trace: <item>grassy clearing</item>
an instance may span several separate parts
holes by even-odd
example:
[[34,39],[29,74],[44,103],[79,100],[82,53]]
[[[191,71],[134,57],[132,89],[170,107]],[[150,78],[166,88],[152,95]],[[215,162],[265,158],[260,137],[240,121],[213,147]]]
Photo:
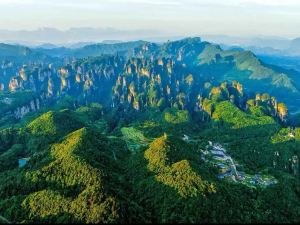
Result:
[[142,132],[133,127],[123,127],[121,130],[123,137],[123,141],[124,139],[126,143],[128,148],[131,152],[135,152],[140,149],[140,147],[148,145],[148,143],[151,141],[147,138],[146,138]]

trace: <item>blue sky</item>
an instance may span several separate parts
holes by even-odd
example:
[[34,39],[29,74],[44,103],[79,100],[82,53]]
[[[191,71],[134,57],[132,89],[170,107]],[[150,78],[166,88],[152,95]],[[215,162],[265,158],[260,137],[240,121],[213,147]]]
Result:
[[219,34],[245,36],[257,36],[261,35],[270,36],[295,37],[300,36],[300,1],[296,0],[181,0],[0,0],[0,29],[20,30],[18,29],[33,30],[42,27],[52,27],[64,30],[73,27],[86,27],[103,28],[110,27],[123,30],[146,29],[160,31],[167,34],[180,35]]

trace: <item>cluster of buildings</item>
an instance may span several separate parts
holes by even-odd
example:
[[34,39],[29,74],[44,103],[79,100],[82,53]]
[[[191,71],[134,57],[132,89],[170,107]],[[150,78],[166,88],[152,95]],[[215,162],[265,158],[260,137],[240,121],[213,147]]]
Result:
[[208,151],[213,161],[215,166],[219,169],[219,173],[218,178],[222,179],[227,178],[228,178],[234,181],[240,180],[244,178],[243,174],[238,172],[236,168],[236,165],[232,159],[230,155],[227,154],[226,149],[221,145],[222,144],[209,142],[209,145],[205,148],[210,151]]
[[262,185],[266,186],[277,183],[275,179],[264,177],[261,175],[249,175],[237,170],[238,164],[234,162],[230,155],[226,152],[226,150],[221,144],[217,143],[213,143],[209,140],[209,145],[206,146],[206,150],[202,151],[201,159],[207,162],[211,162],[213,165],[217,167],[219,171],[218,178],[221,179],[225,179],[225,178],[235,182],[239,182],[250,185]]

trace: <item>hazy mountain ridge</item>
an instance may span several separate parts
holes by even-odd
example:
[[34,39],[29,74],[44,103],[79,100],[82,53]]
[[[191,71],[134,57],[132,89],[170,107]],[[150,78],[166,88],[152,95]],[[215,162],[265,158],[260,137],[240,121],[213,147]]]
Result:
[[[83,42],[100,42],[104,40],[115,40],[120,38],[127,41],[141,39],[145,39],[160,40],[158,39],[166,40],[168,39],[167,35],[160,31],[147,29],[129,30],[123,30],[111,28],[74,27],[67,30],[61,30],[49,27],[45,27],[34,30],[0,30],[0,41],[8,43],[15,43],[32,46],[33,45],[39,45],[45,43],[62,44],[69,45],[70,43]],[[19,38],[22,37],[22,40]]]
[[40,52],[40,53],[54,57],[61,57],[59,58],[68,57],[73,57],[78,58],[89,57],[98,56],[103,54],[112,55],[117,54],[121,54],[119,55],[125,54],[136,47],[141,45],[146,42],[142,41],[132,41],[134,42],[129,42],[113,43],[115,44],[109,43],[88,44],[84,44],[82,47],[70,48],[63,47],[46,49],[44,48],[36,48],[35,51]]
[[214,43],[218,43],[229,46],[236,46],[244,48],[253,51],[258,54],[262,53],[272,55],[270,54],[275,54],[285,56],[300,56],[299,45],[299,38],[290,39],[286,38],[274,37],[236,37],[226,36],[210,35],[206,35],[205,38],[207,40]]

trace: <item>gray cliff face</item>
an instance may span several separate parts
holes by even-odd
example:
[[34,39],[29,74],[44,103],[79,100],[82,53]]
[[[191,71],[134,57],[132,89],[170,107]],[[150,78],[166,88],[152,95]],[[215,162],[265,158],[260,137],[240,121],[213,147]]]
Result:
[[30,107],[28,106],[20,106],[22,107],[18,107],[14,112],[14,115],[16,119],[20,119],[24,117],[24,116],[30,112]]
[[22,106],[17,107],[13,112],[14,117],[17,119],[21,119],[27,114],[31,112],[34,112],[40,109],[40,102],[41,102],[39,98],[36,98],[32,100],[27,104]]

